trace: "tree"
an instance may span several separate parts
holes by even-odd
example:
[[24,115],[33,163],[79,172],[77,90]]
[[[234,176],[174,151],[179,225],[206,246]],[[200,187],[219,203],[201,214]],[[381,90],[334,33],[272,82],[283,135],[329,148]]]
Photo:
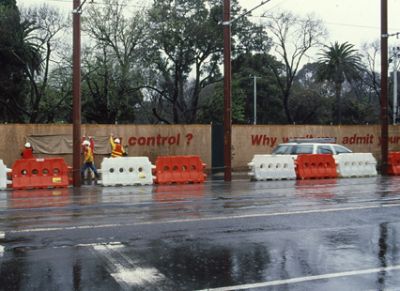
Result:
[[143,98],[140,90],[143,86],[142,75],[146,74],[146,68],[142,61],[149,45],[148,40],[148,29],[143,15],[139,12],[129,19],[124,15],[125,3],[117,0],[113,0],[103,7],[92,7],[88,11],[84,29],[94,41],[94,46],[87,47],[83,60],[84,64],[84,85],[82,89],[84,116],[87,122],[108,123],[123,123],[135,121],[135,108],[141,105]]
[[[198,116],[197,121],[200,123],[216,123],[223,124],[224,108],[224,93],[223,82],[219,82],[211,84],[202,91],[203,98],[201,98]],[[232,123],[246,123],[244,110],[245,108],[245,93],[242,89],[239,81],[233,79],[232,86]]]
[[354,45],[347,42],[340,44],[336,42],[330,46],[326,46],[325,50],[321,54],[319,61],[318,78],[321,81],[333,82],[335,90],[335,98],[336,116],[335,120],[336,124],[341,124],[342,120],[341,99],[343,82],[347,81],[350,82],[361,77],[359,76],[363,70],[363,66],[361,62],[361,57],[354,48]]
[[379,99],[380,95],[380,73],[378,72],[380,69],[377,63],[378,57],[380,53],[380,43],[378,40],[370,43],[365,43],[362,47],[362,52],[364,52],[364,58],[366,61],[367,66],[364,72],[364,76],[365,84],[369,88],[368,92],[369,102],[373,102],[375,100]]
[[[232,62],[232,68],[233,80],[239,82],[240,88],[244,91],[246,103],[245,110],[245,120],[249,123],[254,120],[254,83],[253,75],[257,77],[257,96],[256,100],[257,112],[257,123],[261,124],[274,123],[280,123],[285,122],[285,116],[281,100],[279,97],[279,88],[273,72],[267,64],[273,64],[274,68],[283,67],[283,64],[278,62],[274,56],[264,53],[255,54],[245,53],[236,57]],[[234,88],[233,89],[233,93],[235,93]]]
[[331,96],[328,84],[318,82],[317,77],[318,63],[307,63],[299,70],[295,78],[293,86],[293,92],[291,100],[289,104],[293,117],[297,124],[328,124],[332,121],[330,117],[333,99]]
[[[151,82],[148,83],[147,88],[153,91],[154,104],[153,111],[158,120],[169,123],[192,123],[196,121],[196,116],[199,109],[199,98],[201,90],[210,84],[219,81],[221,77],[219,66],[221,65],[223,44],[222,27],[220,23],[222,19],[222,2],[217,0],[177,0],[173,1],[167,0],[156,0],[148,15],[152,41],[151,52],[148,57],[150,66],[154,71]],[[256,26],[246,21],[245,17],[233,24],[232,30],[233,38],[243,50],[252,51],[256,43],[258,47],[266,42],[239,42],[244,39],[249,39],[260,34],[264,36],[262,32],[252,29]],[[240,11],[237,1],[233,1],[232,10],[234,16]]]
[[2,31],[1,35],[0,56],[4,64],[4,70],[2,70],[0,78],[1,96],[0,101],[2,108],[3,120],[10,122],[47,122],[49,115],[53,116],[50,120],[54,120],[54,113],[61,104],[59,96],[49,87],[51,64],[54,52],[61,40],[55,37],[66,27],[66,23],[57,11],[45,5],[34,9],[22,9],[20,14],[18,9],[11,5],[1,6],[1,11],[8,11],[4,18],[0,17]]
[[2,108],[1,113],[0,120],[7,122],[25,122],[24,114],[26,113],[26,101],[24,97],[27,84],[26,79],[26,73],[28,69],[32,71],[39,71],[40,67],[40,50],[34,43],[30,42],[30,37],[31,33],[34,29],[31,22],[27,21],[21,21],[20,13],[14,0],[0,0],[0,58],[2,62],[2,67],[0,71],[0,103]]
[[270,67],[274,74],[280,89],[283,105],[288,123],[293,123],[294,121],[290,108],[290,100],[294,81],[303,59],[310,50],[318,46],[326,35],[326,30],[321,21],[313,16],[308,16],[304,18],[299,17],[289,12],[279,12],[277,13],[270,13],[265,16],[269,19],[265,26],[268,33],[272,36],[273,44],[278,61],[284,64],[284,67],[275,67],[273,63],[265,64]]
[[54,113],[63,103],[67,96],[59,94],[58,95],[52,94],[53,89],[48,85],[53,75],[51,71],[57,63],[55,55],[62,42],[61,34],[68,26],[66,21],[57,10],[46,5],[43,5],[38,8],[23,10],[22,15],[26,23],[30,24],[29,44],[37,48],[40,53],[37,63],[41,70],[39,71],[25,62],[25,73],[29,81],[29,91],[26,95],[28,103],[25,114],[30,123],[41,122],[47,122],[54,119]]
[[[178,1],[156,0],[148,13],[150,25],[153,29],[151,36],[153,40],[151,58],[153,67],[158,77],[149,88],[158,92],[161,98],[157,99],[165,106],[154,108],[154,112],[161,119],[170,123],[192,122],[194,114],[197,109],[198,98],[201,88],[215,79],[216,75],[219,75],[218,67],[222,44],[222,39],[217,36],[218,19],[217,8],[208,9],[205,2],[200,0],[191,1],[183,0]],[[186,86],[189,80],[189,75],[193,72],[195,79],[191,96],[184,94],[189,90]]]

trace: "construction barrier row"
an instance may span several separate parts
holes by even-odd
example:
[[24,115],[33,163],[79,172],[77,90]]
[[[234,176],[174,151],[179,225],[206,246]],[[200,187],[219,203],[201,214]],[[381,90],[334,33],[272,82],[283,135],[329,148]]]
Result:
[[[377,162],[371,153],[353,153],[339,155],[311,154],[294,156],[288,155],[255,155],[252,161],[248,164],[251,170],[249,174],[253,180],[309,179],[315,179],[345,177],[377,176],[376,166]],[[99,183],[106,186],[150,185],[154,182],[158,184],[187,183],[203,183],[207,176],[204,172],[205,165],[198,156],[162,156],[157,158],[155,166],[152,165],[148,157],[133,157],[107,158],[103,159],[99,172],[103,175]],[[67,187],[71,181],[69,177],[70,171],[63,158],[48,158],[44,159],[22,159],[15,162],[11,170],[6,167],[0,159],[0,189],[5,189],[12,183],[12,189],[57,188]],[[391,174],[400,173],[400,153],[391,153],[389,161]],[[8,179],[11,172],[12,182]]]
[[[354,177],[377,176],[376,164],[376,160],[371,153],[349,153],[347,154],[334,155],[320,154],[284,155],[255,155],[249,165],[251,172],[248,173],[252,180],[271,180],[294,179],[318,179],[342,177]],[[399,173],[400,171],[400,157],[399,159]]]
[[[159,184],[186,183],[200,183],[204,182],[206,178],[206,174],[204,173],[205,165],[198,156],[165,156],[157,158],[156,166],[152,165],[148,157],[136,157],[104,158],[101,164],[99,171],[102,175],[102,179],[97,182],[104,186],[108,186],[151,185],[155,182]],[[70,177],[71,170],[67,165],[63,158],[35,158],[31,159],[21,159],[16,161],[11,169],[9,170],[0,159],[0,189],[4,191],[10,183],[13,189],[27,189],[60,188],[66,187],[73,181]],[[9,176],[12,180],[8,180]]]

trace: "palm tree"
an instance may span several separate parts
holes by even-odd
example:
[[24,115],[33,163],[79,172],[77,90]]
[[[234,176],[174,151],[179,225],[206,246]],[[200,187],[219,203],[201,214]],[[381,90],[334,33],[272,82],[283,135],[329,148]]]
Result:
[[318,62],[317,77],[318,81],[324,81],[333,82],[335,90],[336,106],[336,123],[341,124],[341,96],[343,83],[346,81],[350,82],[360,77],[363,67],[360,56],[352,44],[345,42],[341,44],[336,42],[330,46],[326,46],[326,49],[322,52]]

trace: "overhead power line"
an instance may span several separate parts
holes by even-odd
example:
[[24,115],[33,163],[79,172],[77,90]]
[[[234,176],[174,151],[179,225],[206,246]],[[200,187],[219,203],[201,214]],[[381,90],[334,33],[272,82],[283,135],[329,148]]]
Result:
[[[330,22],[324,21],[325,24],[330,25],[342,26],[349,27],[362,28],[378,30],[381,28],[378,26],[372,26],[357,24],[346,23],[334,22]],[[268,16],[264,15],[251,15],[248,17],[253,18],[268,18]],[[400,28],[395,28],[394,26],[393,30],[400,30]]]
[[[93,2],[90,2],[90,4],[99,5],[116,5],[130,7],[134,8],[138,8],[143,9],[151,7],[149,6],[144,5],[130,4],[122,4],[110,3],[102,2],[94,0]],[[57,2],[69,4],[72,2],[69,0],[46,0],[49,2]]]

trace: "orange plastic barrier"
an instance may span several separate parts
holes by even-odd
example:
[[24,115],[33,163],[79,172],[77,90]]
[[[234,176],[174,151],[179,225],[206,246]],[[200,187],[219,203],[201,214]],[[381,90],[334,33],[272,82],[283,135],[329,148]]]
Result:
[[49,188],[67,187],[69,183],[69,176],[68,178],[69,171],[68,167],[63,158],[48,158],[42,159],[39,158],[35,159],[20,159],[15,162],[12,168],[12,189],[26,189]]
[[400,152],[389,152],[388,159],[388,174],[393,175],[400,175]]
[[182,183],[201,183],[205,181],[206,176],[203,172],[205,167],[205,165],[198,156],[161,156],[157,158],[155,165],[156,166],[155,173],[155,183],[159,184]]
[[321,154],[303,154],[297,156],[296,163],[296,174],[298,179],[312,179],[333,178],[337,178],[337,173],[335,161],[333,155]]

